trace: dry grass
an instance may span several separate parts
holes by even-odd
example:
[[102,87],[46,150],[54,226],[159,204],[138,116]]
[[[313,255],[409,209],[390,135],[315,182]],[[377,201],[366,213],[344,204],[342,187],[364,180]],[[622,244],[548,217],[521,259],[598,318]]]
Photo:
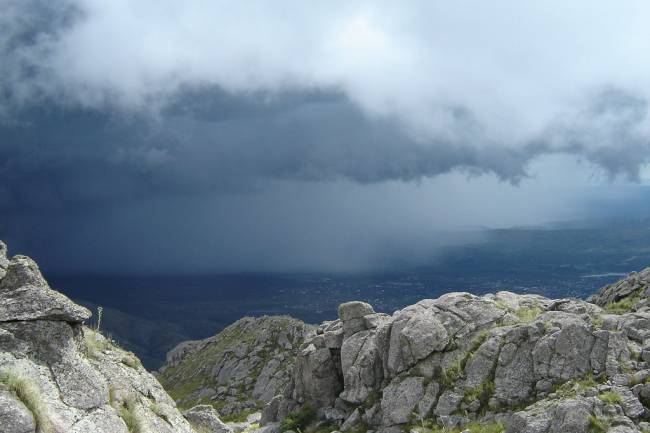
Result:
[[24,378],[13,372],[6,371],[0,373],[0,388],[4,388],[15,395],[33,415],[36,425],[36,431],[39,433],[53,433],[53,429],[48,414],[47,408],[41,397],[40,390],[31,380]]

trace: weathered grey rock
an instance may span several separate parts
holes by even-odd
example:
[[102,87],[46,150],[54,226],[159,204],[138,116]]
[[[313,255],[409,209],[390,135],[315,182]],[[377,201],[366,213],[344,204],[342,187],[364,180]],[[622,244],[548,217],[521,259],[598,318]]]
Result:
[[0,321],[55,320],[60,320],[75,323],[79,323],[90,318],[91,314],[86,308],[77,305],[61,294],[50,289],[47,283],[41,274],[36,263],[26,256],[14,256],[6,268],[6,273],[0,282],[0,297],[2,301],[0,305]]
[[434,413],[439,416],[447,416],[452,414],[457,411],[461,402],[463,398],[463,394],[453,389],[451,389],[442,393],[438,400]]
[[411,367],[419,360],[423,359],[433,352],[441,350],[448,344],[448,333],[444,326],[434,312],[418,306],[413,306],[396,313],[393,319],[387,355],[387,367],[391,375],[395,375]]
[[530,407],[523,411],[516,412],[511,418],[506,433],[517,433],[521,432],[540,433],[588,433],[590,429],[589,417],[592,413],[592,406],[589,401],[580,399],[568,399],[568,400],[541,402]]
[[339,349],[342,347],[344,336],[344,332],[342,328],[336,330],[330,331],[323,333],[323,338],[325,347],[332,349]]
[[617,393],[622,398],[621,406],[626,416],[631,419],[637,419],[641,417],[644,413],[644,408],[637,397],[632,392],[630,389],[624,386],[617,387],[613,387],[613,391]]
[[278,395],[271,399],[263,409],[261,413],[261,424],[266,425],[277,421],[283,417],[277,415],[281,404],[287,400],[282,396]]
[[534,360],[533,353],[535,346],[541,335],[537,328],[532,326],[523,326],[510,329],[503,339],[503,345],[500,350],[494,377],[495,390],[494,398],[506,405],[515,405],[530,398],[533,393],[534,385],[537,379],[534,374]]
[[387,323],[391,319],[389,315],[381,313],[376,313],[374,314],[370,314],[363,317],[364,321],[365,329],[373,329],[377,328],[382,325]]
[[[140,426],[140,430],[159,433],[194,433],[189,424],[176,408],[174,403],[154,377],[145,370],[134,355],[123,350],[96,332],[79,324],[91,314],[60,294],[50,289],[34,262],[25,257],[16,256],[9,263],[0,284],[0,417],[0,433],[34,433],[36,423],[50,426],[49,433],[129,433],[121,415],[130,413]],[[31,408],[39,408],[32,415]]]
[[344,421],[347,417],[346,412],[338,408],[332,407],[325,407],[318,409],[319,420],[320,419],[327,421]]
[[421,419],[427,419],[430,415],[433,408],[437,400],[440,389],[440,383],[433,381],[427,385],[423,396],[418,403],[417,408],[418,417]]
[[17,339],[28,345],[31,356],[36,360],[48,366],[58,387],[61,391],[62,399],[66,404],[81,409],[92,409],[108,403],[109,396],[107,383],[100,373],[96,371],[79,351],[73,328],[64,322],[39,320],[31,322],[15,322],[0,324],[0,328],[10,332]]
[[7,248],[5,244],[1,241],[0,242],[0,279],[1,279],[5,276],[7,265],[8,267],[9,261],[7,258]]
[[384,389],[381,404],[383,415],[383,421],[385,425],[403,424],[408,422],[414,409],[420,400],[424,392],[424,379],[420,377],[408,377],[402,380],[396,379]]
[[383,378],[383,368],[379,354],[374,331],[362,331],[353,335],[345,341],[341,349],[341,363],[344,382],[344,389],[340,396],[343,399],[351,403],[359,404],[366,400],[372,391],[377,389]]
[[361,319],[365,316],[375,313],[373,307],[369,304],[364,302],[354,301],[341,304],[338,309],[339,318],[343,322],[355,319]]
[[232,429],[220,420],[217,412],[212,406],[204,405],[198,405],[182,413],[187,420],[191,423],[193,427],[201,429],[207,433],[233,433]]
[[357,425],[359,424],[361,420],[361,416],[359,410],[360,409],[355,409],[352,413],[344,422],[341,426],[340,431],[342,432],[346,432],[352,429]]
[[34,433],[36,426],[34,418],[32,414],[22,402],[11,393],[0,389],[0,433]]
[[343,389],[343,385],[340,375],[340,361],[335,358],[329,349],[325,348],[321,349],[317,349],[311,344],[301,352],[296,361],[294,369],[294,400],[301,402],[308,402],[318,407],[325,406],[332,406],[336,399]]
[[[643,300],[641,297],[648,297],[648,284],[650,281],[650,267],[638,272],[632,272],[628,277],[610,285],[604,287],[596,293],[588,298],[588,301],[603,307],[626,298],[640,297],[637,303]],[[636,309],[636,304],[633,308]]]
[[[91,411],[79,421],[74,424],[71,431],[68,433],[130,433],[126,425],[116,412],[109,407],[103,407]],[[161,430],[159,433],[163,433]]]

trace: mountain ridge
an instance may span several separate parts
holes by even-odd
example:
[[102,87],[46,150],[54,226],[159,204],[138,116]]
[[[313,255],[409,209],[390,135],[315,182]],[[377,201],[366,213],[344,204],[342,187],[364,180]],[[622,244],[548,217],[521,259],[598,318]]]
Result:
[[426,433],[437,432],[577,433],[598,432],[634,433],[650,431],[650,308],[648,304],[650,267],[603,288],[587,301],[573,298],[551,299],[538,295],[501,292],[479,296],[461,292],[449,293],[435,299],[423,300],[389,315],[375,312],[371,305],[356,301],[339,306],[339,319],[323,323],[307,336],[297,355],[291,379],[287,386],[264,407],[260,421],[267,431],[293,430],[395,433],[405,431]]

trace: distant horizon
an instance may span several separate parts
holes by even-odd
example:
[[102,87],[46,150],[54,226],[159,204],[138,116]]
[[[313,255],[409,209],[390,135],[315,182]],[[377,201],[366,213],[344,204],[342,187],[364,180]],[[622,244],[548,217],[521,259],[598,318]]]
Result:
[[[433,250],[438,252],[431,256],[428,262],[388,265],[384,263],[372,267],[352,269],[289,269],[241,269],[237,270],[221,269],[185,271],[181,270],[159,271],[128,271],[124,272],[103,270],[62,270],[51,269],[46,266],[41,266],[45,273],[53,277],[108,277],[141,278],[235,276],[243,275],[280,277],[285,276],[316,276],[320,277],[335,276],[339,277],[350,276],[369,276],[402,274],[422,271],[422,266],[435,265],[436,259],[446,250],[473,244],[478,245],[486,241],[482,236],[491,233],[515,231],[592,230],[600,226],[609,227],[613,222],[632,223],[650,222],[650,213],[646,216],[619,216],[609,217],[603,216],[584,219],[556,220],[533,225],[523,225],[507,227],[478,227],[474,228],[441,230],[440,234],[453,235],[465,235],[458,238],[449,238],[446,244],[436,245]],[[13,247],[13,243],[9,242],[9,254],[31,255]],[[44,263],[37,254],[31,254],[40,263]]]

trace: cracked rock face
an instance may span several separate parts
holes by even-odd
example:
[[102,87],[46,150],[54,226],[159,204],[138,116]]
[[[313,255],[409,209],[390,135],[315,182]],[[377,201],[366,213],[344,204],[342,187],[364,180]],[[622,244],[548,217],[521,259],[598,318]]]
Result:
[[129,418],[139,425],[141,431],[168,433],[193,433],[189,423],[176,408],[175,402],[169,397],[155,378],[143,368],[134,355],[121,349],[97,332],[83,326],[82,322],[90,317],[90,312],[49,287],[35,263],[27,257],[19,255],[7,260],[5,245],[0,242],[0,433],[130,433],[125,420]]
[[418,430],[426,423],[448,427],[462,427],[472,422],[500,426],[502,431],[540,433],[588,433],[598,426],[609,432],[638,432],[650,426],[650,313],[647,308],[646,281],[650,281],[650,271],[646,270],[608,287],[592,297],[593,303],[572,299],[553,300],[538,296],[500,292],[479,297],[466,293],[451,293],[434,300],[424,300],[388,316],[376,314],[370,305],[359,302],[345,303],[339,309],[339,320],[322,324],[314,336],[306,340],[297,356],[292,380],[284,391],[264,409],[264,422],[278,421],[297,408],[315,405],[323,418],[338,425],[342,431],[364,427],[383,432],[407,428]]

